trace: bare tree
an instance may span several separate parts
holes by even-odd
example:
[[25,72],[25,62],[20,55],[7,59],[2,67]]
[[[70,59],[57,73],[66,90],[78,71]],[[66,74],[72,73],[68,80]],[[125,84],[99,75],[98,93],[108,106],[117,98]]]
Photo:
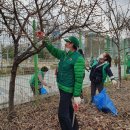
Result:
[[[102,12],[101,12],[105,19],[107,19],[107,21],[105,21],[105,25],[105,26],[103,26],[99,31],[99,27],[96,31],[96,32],[105,33],[105,34],[107,33],[112,39],[112,40],[117,47],[118,55],[118,70],[119,84],[119,88],[121,84],[121,54],[120,56],[121,52],[121,41],[122,35],[124,32],[126,26],[125,22],[129,15],[129,2],[128,5],[128,9],[127,7],[124,11],[121,6],[116,3],[116,0],[104,0],[104,4],[103,6],[99,5],[98,5]],[[108,27],[106,27],[105,28],[107,22]],[[104,21],[100,22],[103,23]]]
[[[12,119],[14,111],[14,101],[15,85],[15,81],[17,69],[19,64],[26,59],[35,54],[41,51],[44,47],[44,42],[39,43],[41,42],[35,43],[33,40],[33,36],[35,31],[38,31],[36,30],[32,31],[32,23],[33,19],[35,19],[37,23],[37,29],[38,29],[45,32],[46,36],[50,36],[54,30],[58,27],[60,30],[60,34],[58,38],[62,37],[65,34],[71,31],[72,30],[76,30],[80,28],[84,28],[89,26],[93,24],[90,18],[90,17],[96,10],[96,6],[98,2],[98,0],[94,0],[90,3],[86,3],[88,2],[82,0],[78,1],[70,0],[60,0],[62,1],[56,0],[29,0],[25,2],[20,0],[4,0],[4,1],[0,6],[0,14],[2,18],[0,21],[6,28],[5,32],[9,33],[12,38],[13,42],[14,50],[14,55],[12,68],[11,73],[9,88],[9,119]],[[20,41],[23,37],[26,38],[26,42],[27,46],[26,50],[22,52],[19,45]]]
[[125,19],[126,31],[127,34],[130,38],[130,17],[129,17]]

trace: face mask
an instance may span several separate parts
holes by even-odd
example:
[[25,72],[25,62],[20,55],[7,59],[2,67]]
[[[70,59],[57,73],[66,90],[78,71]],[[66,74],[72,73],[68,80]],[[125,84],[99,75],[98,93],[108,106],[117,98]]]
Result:
[[71,50],[69,48],[65,48],[65,50],[67,53]]
[[101,55],[99,55],[98,59],[103,59],[104,57],[102,53]]

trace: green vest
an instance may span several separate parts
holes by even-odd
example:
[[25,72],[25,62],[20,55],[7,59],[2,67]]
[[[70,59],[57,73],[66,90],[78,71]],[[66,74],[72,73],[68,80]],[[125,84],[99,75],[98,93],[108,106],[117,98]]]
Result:
[[[35,86],[35,74],[33,74],[29,82],[31,86]],[[38,75],[41,75],[42,77],[43,80],[44,78],[44,72],[40,70],[39,69]],[[42,83],[40,81],[38,77],[38,85]]]
[[130,67],[130,55],[128,55],[127,58],[127,63],[126,61],[127,67]]
[[107,64],[104,64],[102,69],[103,77],[102,81],[104,84],[105,80],[106,82],[107,74],[105,70],[107,66],[108,68],[109,64],[110,63],[105,63]]
[[93,63],[91,64],[91,68],[99,63],[98,62],[97,60],[93,60]]
[[[108,62],[104,64],[103,63],[102,70],[102,76],[103,74],[102,82],[104,83],[107,77],[107,74],[105,70],[108,65],[109,67],[109,63]],[[93,67],[97,65],[98,63],[99,62],[95,61],[92,66]]]

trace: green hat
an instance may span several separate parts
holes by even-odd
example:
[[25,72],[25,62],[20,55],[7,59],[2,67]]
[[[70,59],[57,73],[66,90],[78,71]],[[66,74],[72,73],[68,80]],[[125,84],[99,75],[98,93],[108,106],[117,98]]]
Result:
[[79,47],[79,41],[76,37],[72,36],[68,37],[67,39],[63,39],[67,42],[71,42],[72,43],[77,47]]

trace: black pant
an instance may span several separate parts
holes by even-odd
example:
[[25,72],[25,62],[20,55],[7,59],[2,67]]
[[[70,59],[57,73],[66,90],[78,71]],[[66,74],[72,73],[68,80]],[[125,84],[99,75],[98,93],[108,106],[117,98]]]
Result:
[[97,88],[99,93],[103,90],[104,85],[103,87],[104,84],[101,82],[102,83],[97,83],[91,82],[91,102],[93,102],[93,98],[96,94],[96,92]]
[[61,90],[60,91],[60,100],[59,107],[58,116],[60,124],[62,130],[78,130],[79,128],[78,123],[76,117],[75,119],[73,128],[72,126],[73,112],[74,112],[71,99],[72,99],[72,95],[71,93],[67,93]]

